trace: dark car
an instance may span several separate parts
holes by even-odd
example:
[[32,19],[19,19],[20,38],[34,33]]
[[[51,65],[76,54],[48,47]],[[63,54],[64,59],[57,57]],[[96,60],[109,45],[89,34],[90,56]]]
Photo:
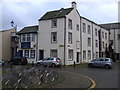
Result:
[[16,58],[12,58],[8,63],[12,65],[26,65],[28,63],[27,58],[23,57],[14,57]]

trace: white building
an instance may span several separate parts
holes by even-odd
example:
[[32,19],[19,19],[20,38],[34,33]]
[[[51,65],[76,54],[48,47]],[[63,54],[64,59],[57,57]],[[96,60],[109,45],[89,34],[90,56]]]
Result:
[[17,33],[19,37],[19,43],[18,52],[17,56],[24,57],[26,57],[28,59],[28,63],[32,63],[32,62],[36,63],[37,57],[37,51],[38,39],[38,35],[37,37],[38,33],[37,35],[38,27],[39,26],[28,26],[30,27],[25,27],[20,31]]
[[[115,61],[118,60],[120,61],[120,22],[116,22],[118,23],[113,23],[101,24],[101,26],[109,30],[110,31],[110,35],[108,36],[111,38],[109,38],[111,46],[111,50],[112,48],[114,52],[113,51],[112,56],[115,56],[114,59]],[[114,55],[114,54],[115,54],[116,55]]]
[[39,23],[38,40],[39,58],[40,59],[42,59],[44,57],[59,57],[64,65],[68,65],[73,64],[74,61],[79,64],[80,62],[80,16],[76,8],[76,3],[74,2],[72,2],[72,7],[66,9],[62,8],[59,10],[48,12],[42,17],[39,19]]
[[[80,16],[79,12],[77,10],[76,2],[72,2],[72,7],[66,9],[62,8],[59,10],[52,11],[48,12],[39,19],[39,23],[38,38],[38,59],[41,59],[45,57],[59,57],[62,61],[63,65],[69,65],[74,63],[74,61],[78,64],[81,62],[86,62],[92,59],[104,56],[105,48],[106,44],[108,47],[109,40],[108,35],[109,31],[103,28],[92,21]],[[100,50],[102,53],[102,55],[100,54],[99,53]],[[102,39],[102,35],[106,37],[104,37]]]

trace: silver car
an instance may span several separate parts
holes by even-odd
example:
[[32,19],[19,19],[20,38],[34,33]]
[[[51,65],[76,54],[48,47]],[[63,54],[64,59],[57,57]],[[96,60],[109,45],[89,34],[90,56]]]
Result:
[[41,60],[37,61],[37,65],[50,66],[54,67],[59,66],[63,65],[62,64],[61,60],[59,58],[53,57],[47,57],[49,58],[45,58]]
[[110,69],[112,66],[112,60],[109,58],[98,58],[100,59],[95,59],[90,61],[89,63],[88,61],[88,67],[96,66],[99,67],[105,67],[106,69]]

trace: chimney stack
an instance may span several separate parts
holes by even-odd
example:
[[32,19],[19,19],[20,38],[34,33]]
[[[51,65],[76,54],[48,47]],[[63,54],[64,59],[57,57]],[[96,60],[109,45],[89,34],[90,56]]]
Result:
[[76,6],[76,2],[74,0],[72,3],[72,8],[76,9],[77,7]]

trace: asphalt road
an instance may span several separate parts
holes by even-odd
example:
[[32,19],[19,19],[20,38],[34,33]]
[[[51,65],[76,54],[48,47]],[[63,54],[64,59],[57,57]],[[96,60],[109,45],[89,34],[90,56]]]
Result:
[[87,64],[79,66],[78,66],[74,69],[73,67],[61,68],[61,70],[65,70],[76,73],[80,74],[85,75],[93,79],[96,83],[96,87],[94,88],[118,88],[118,83],[119,85],[118,78],[118,74],[120,71],[119,72],[120,63],[113,63],[113,65],[112,69],[98,68],[95,67],[91,68],[87,67]]

